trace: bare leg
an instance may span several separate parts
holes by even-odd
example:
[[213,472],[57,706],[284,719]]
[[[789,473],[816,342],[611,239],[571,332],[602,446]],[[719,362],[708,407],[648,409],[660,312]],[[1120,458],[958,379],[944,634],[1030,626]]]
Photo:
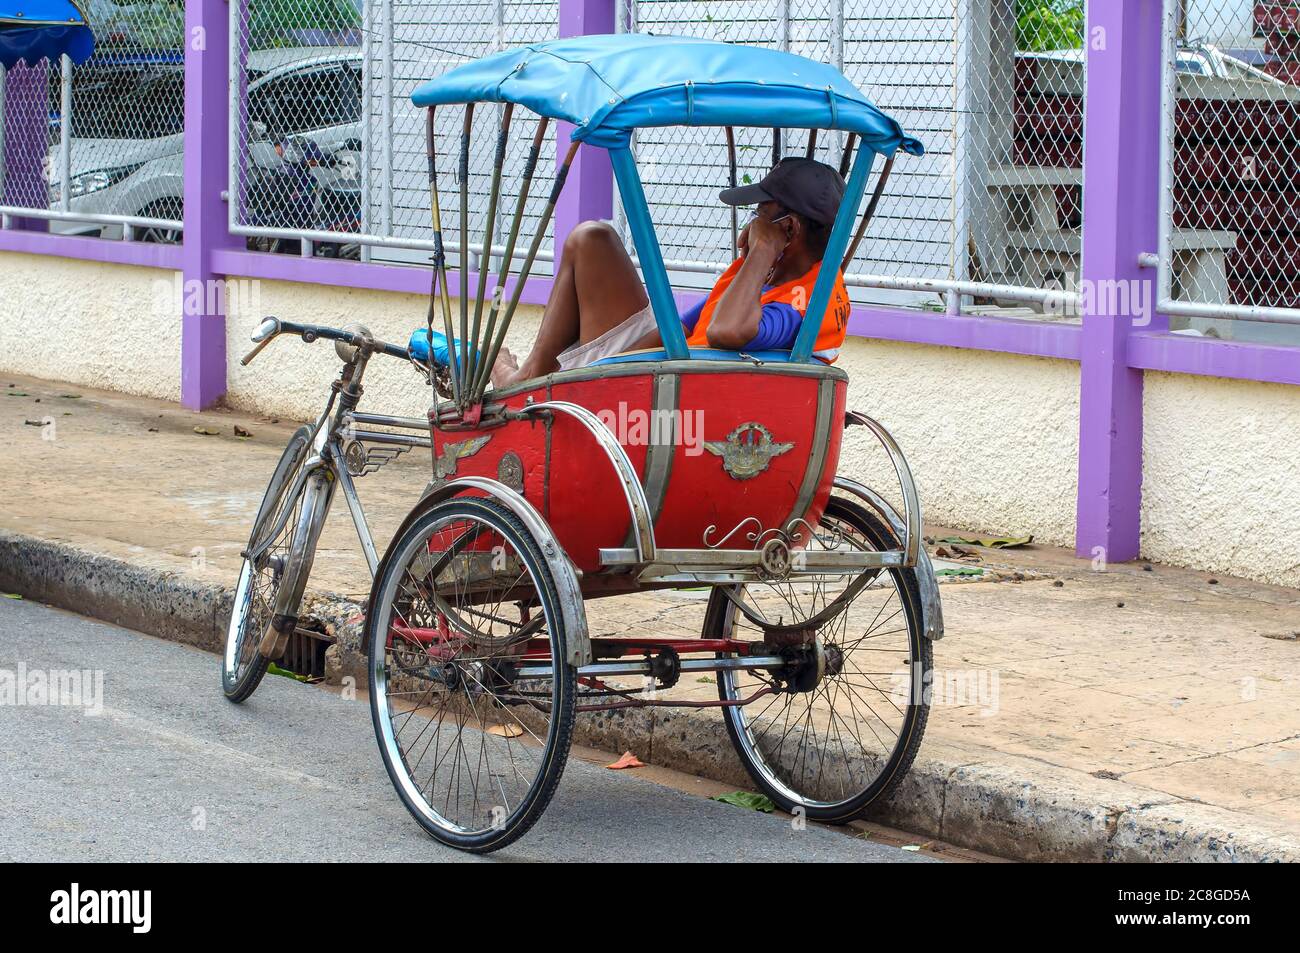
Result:
[[613,227],[601,222],[585,222],[573,230],[565,240],[560,264],[533,349],[521,364],[503,347],[492,372],[493,383],[497,388],[558,371],[558,355],[571,346],[591,342],[646,306],[648,299],[636,269]]

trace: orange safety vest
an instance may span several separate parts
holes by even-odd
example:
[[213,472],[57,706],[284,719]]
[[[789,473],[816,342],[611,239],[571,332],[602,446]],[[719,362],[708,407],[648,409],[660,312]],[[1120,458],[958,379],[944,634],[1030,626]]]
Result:
[[[813,355],[828,363],[833,363],[837,358],[847,332],[850,303],[842,274],[837,274],[835,284],[815,342]],[[802,315],[806,313],[821,263],[817,262],[799,278],[771,288],[760,296],[760,304],[787,303]],[[718,303],[743,263],[744,258],[738,258],[726,270],[713,287],[703,306],[698,320],[686,343],[690,347],[708,347],[707,328]]]

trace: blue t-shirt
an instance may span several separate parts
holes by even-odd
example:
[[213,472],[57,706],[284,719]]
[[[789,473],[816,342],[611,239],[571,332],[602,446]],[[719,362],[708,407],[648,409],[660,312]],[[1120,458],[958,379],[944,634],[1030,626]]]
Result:
[[[755,337],[744,346],[746,350],[787,350],[792,348],[804,316],[790,304],[783,302],[763,304],[759,328]],[[706,296],[680,316],[687,336],[692,334],[708,299]],[[775,286],[766,285],[761,289],[764,294]]]

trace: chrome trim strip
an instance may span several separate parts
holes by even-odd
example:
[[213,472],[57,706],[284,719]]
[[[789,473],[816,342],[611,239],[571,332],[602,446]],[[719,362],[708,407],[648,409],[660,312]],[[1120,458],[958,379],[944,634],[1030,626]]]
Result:
[[[756,574],[762,564],[762,550],[686,549],[658,549],[654,560],[640,561],[634,548],[599,549],[602,565],[611,567],[636,566],[641,568],[641,579],[658,578],[667,574],[704,573],[738,570],[746,570]],[[905,553],[901,550],[836,552],[805,550],[799,553],[799,568],[791,572],[791,579],[803,575],[845,575],[857,573],[865,569],[904,566]]]
[[805,473],[791,511],[778,528],[785,529],[795,521],[806,517],[826,465],[830,430],[835,396],[835,381],[827,378],[821,381],[818,387],[815,425]]
[[[648,504],[652,525],[658,521],[669,484],[677,446],[683,436],[678,430],[681,422],[678,417],[680,385],[680,376],[671,375],[657,375],[654,379],[650,435],[652,439],[648,446],[642,481]],[[623,546],[634,546],[635,526],[630,525]],[[656,422],[661,419],[668,420],[667,433],[662,433]]]
[[[521,393],[525,393],[566,383],[629,376],[707,373],[744,373],[815,377],[822,377],[847,381],[849,376],[842,369],[818,362],[809,364],[775,363],[756,364],[744,361],[728,362],[696,360],[658,360],[620,364],[588,366],[557,372],[499,390],[490,391],[491,400],[496,401]],[[453,408],[451,402],[442,402]]]

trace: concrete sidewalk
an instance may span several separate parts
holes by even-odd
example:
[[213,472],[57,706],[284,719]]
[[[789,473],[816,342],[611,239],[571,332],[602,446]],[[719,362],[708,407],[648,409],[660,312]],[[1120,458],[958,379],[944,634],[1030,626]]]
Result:
[[[948,637],[935,645],[936,695],[924,746],[908,781],[880,816],[888,823],[1002,856],[1051,859],[1300,860],[1300,591],[1140,563],[1099,568],[1064,551],[1035,546],[1011,551],[982,551],[987,580],[943,585]],[[0,588],[215,649],[250,519],[292,425],[225,411],[191,414],[169,404],[21,378],[0,379],[0,421],[8,443],[0,464]],[[584,719],[582,741],[730,782],[744,782],[716,712],[663,710]],[[324,592],[360,600],[370,585],[345,509],[339,506],[325,530],[312,579],[315,612],[331,622],[344,645],[356,637],[358,607]],[[703,604],[696,593],[658,593],[588,603],[592,634],[613,633],[653,617],[657,629],[698,633]],[[428,479],[428,459],[416,452],[359,481],[359,489],[378,542],[383,546]],[[253,437],[234,437],[236,424]]]

